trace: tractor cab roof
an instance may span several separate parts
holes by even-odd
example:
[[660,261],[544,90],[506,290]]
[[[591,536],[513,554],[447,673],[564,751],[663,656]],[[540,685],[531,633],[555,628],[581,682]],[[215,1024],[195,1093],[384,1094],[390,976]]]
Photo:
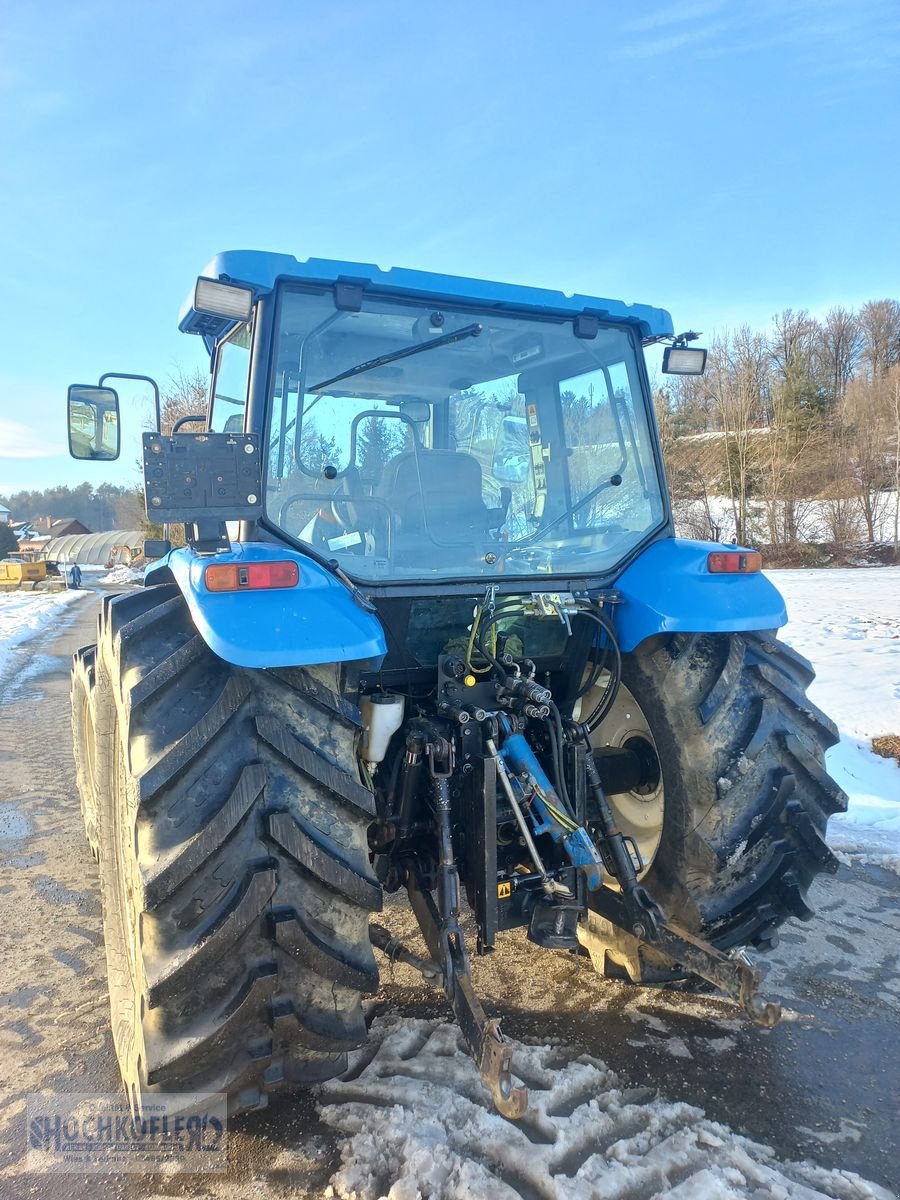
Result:
[[[636,325],[642,339],[671,336],[674,331],[671,315],[664,309],[614,300],[518,285],[398,268],[383,270],[376,265],[310,258],[303,262],[292,256],[260,251],[235,250],[218,254],[203,268],[202,277],[252,288],[255,299],[270,293],[281,279],[323,286],[344,283],[361,287],[370,295],[403,295],[440,302],[561,317],[587,313],[602,320]],[[210,346],[234,325],[233,319],[199,312],[193,307],[193,289],[180,312],[179,327],[184,332],[200,334]]]

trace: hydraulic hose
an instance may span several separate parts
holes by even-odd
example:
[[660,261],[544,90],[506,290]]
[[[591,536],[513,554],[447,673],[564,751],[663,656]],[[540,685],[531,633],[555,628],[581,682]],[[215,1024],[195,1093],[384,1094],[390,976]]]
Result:
[[488,631],[501,620],[522,612],[522,604],[518,601],[516,604],[496,609],[486,621],[481,619],[483,614],[479,614],[476,638],[476,644],[478,649],[487,661],[499,672],[503,675],[508,675],[510,671],[485,647],[485,636]]
[[[494,656],[486,651],[480,640],[481,624],[484,614],[484,606],[480,605],[473,620],[466,653],[466,665],[476,674],[485,674],[493,667],[503,672],[503,669]],[[510,598],[495,606],[490,617],[483,629],[487,629],[494,624],[494,618],[499,619],[522,611],[522,602],[518,599]],[[488,663],[488,667],[475,667],[472,663],[472,653],[476,646]]]
[[590,655],[593,660],[593,668],[586,682],[576,691],[566,697],[564,702],[566,705],[573,704],[591,691],[605,668],[609,654],[608,642],[599,646],[593,641],[590,650]]
[[613,656],[613,664],[609,680],[598,703],[586,719],[580,723],[591,733],[601,723],[611,708],[616,696],[621,679],[621,654],[613,626],[607,617],[595,608],[581,608],[579,613],[594,621],[604,632],[607,638],[606,657],[611,649]]
[[574,819],[575,815],[568,792],[565,779],[564,746],[564,736],[562,720],[557,705],[551,700],[549,704],[551,717],[548,721],[551,737],[551,751],[556,777],[557,790],[568,815]]

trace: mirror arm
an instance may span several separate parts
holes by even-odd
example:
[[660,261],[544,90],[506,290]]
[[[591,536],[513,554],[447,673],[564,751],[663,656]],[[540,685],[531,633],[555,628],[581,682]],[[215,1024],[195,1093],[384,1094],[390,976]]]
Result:
[[178,432],[183,425],[190,423],[205,423],[207,419],[205,415],[201,414],[195,414],[182,417],[176,421],[172,428],[172,435]]
[[108,372],[101,376],[98,384],[101,388],[107,380],[111,378],[141,381],[149,383],[153,389],[155,407],[156,427],[155,432],[161,433],[161,404],[159,387],[155,380],[147,375],[112,372]]

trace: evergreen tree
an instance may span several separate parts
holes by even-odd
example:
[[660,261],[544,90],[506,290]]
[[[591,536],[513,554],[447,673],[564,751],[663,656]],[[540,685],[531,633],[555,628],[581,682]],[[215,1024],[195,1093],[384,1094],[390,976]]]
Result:
[[366,478],[379,478],[386,463],[404,448],[408,427],[395,420],[371,417],[362,423],[359,430],[356,457],[358,470]]
[[6,523],[0,522],[0,558],[3,558],[17,551],[19,547],[18,541],[15,534],[10,526]]

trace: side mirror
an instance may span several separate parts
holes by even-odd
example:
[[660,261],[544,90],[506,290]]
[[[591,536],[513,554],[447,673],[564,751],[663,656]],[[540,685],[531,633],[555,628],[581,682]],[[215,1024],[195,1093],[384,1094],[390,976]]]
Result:
[[526,481],[530,469],[531,457],[526,418],[504,417],[499,431],[491,463],[491,473],[498,482],[520,484]]
[[526,454],[514,451],[510,452],[498,451],[493,456],[491,467],[491,472],[496,480],[507,483],[520,484],[526,480],[529,468],[529,458]]
[[172,550],[171,543],[168,539],[145,539],[143,545],[143,553],[146,560],[156,560],[162,558]]
[[71,385],[68,390],[68,431],[70,456],[80,460],[116,460],[120,454],[119,398],[115,390],[91,385]]

